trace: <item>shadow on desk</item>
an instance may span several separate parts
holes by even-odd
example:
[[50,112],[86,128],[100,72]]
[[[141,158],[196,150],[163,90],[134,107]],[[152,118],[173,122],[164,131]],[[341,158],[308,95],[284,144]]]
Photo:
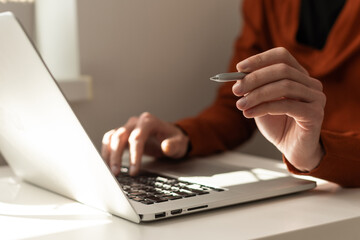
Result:
[[[360,207],[358,203],[360,196],[360,189],[343,189],[334,184],[327,183],[319,184],[317,188],[310,191],[248,203],[176,217],[149,223],[136,224],[101,211],[81,204],[21,181],[13,177],[2,177],[0,181],[0,226],[4,226],[0,232],[0,239],[123,239],[145,239],[149,240],[194,238],[211,239],[294,239],[298,236],[308,236],[311,232],[325,234],[319,230],[333,232],[332,236],[326,233],[326,239],[337,239],[331,236],[339,237],[346,230],[360,219]],[[7,168],[0,168],[0,176],[13,176],[3,171],[11,171]],[[359,231],[356,227],[351,234],[358,236]]]

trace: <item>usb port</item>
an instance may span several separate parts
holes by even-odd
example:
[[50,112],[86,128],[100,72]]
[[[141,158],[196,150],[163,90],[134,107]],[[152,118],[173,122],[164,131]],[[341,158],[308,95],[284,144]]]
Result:
[[155,219],[165,217],[166,215],[166,213],[164,212],[160,213],[155,214]]
[[182,209],[175,209],[177,210],[173,210],[172,209],[171,214],[174,215],[182,213]]

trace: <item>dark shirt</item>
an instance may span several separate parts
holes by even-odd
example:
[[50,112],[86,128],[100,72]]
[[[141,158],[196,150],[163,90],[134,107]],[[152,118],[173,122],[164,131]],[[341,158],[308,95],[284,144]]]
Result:
[[320,50],[325,46],[327,37],[330,31],[343,7],[345,3],[345,0],[301,0],[300,14],[299,25],[296,39],[300,43],[313,47]]

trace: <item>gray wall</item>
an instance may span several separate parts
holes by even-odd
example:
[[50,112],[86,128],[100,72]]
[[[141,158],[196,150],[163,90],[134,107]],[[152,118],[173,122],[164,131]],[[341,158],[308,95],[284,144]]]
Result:
[[[228,0],[224,1],[212,0],[151,0],[78,0],[81,70],[83,74],[91,75],[93,79],[93,88],[94,98],[88,102],[72,103],[74,110],[97,147],[100,147],[103,133],[124,123],[130,116],[139,114],[144,111],[148,111],[167,121],[174,121],[180,118],[196,114],[213,100],[218,85],[209,81],[208,78],[216,73],[226,71],[231,54],[234,40],[241,28],[240,5],[240,0]],[[265,141],[261,135],[257,134],[254,139],[240,150],[248,153],[279,158],[279,153]],[[33,33],[33,10],[31,5],[15,6],[15,12],[25,24],[29,32]],[[0,11],[6,10],[10,5],[0,4]]]

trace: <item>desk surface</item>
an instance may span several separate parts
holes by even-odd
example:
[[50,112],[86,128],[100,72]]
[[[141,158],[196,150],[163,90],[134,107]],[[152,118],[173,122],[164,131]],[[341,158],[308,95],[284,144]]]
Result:
[[[282,197],[228,207],[179,217],[151,223],[136,224],[86,206],[21,181],[15,177],[9,167],[0,167],[0,239],[118,239],[181,239],[191,239],[195,238],[206,239],[328,239],[360,239],[360,189],[344,189],[334,184],[316,179],[318,187],[310,191]],[[253,159],[264,165],[280,165],[278,162],[256,157]]]

